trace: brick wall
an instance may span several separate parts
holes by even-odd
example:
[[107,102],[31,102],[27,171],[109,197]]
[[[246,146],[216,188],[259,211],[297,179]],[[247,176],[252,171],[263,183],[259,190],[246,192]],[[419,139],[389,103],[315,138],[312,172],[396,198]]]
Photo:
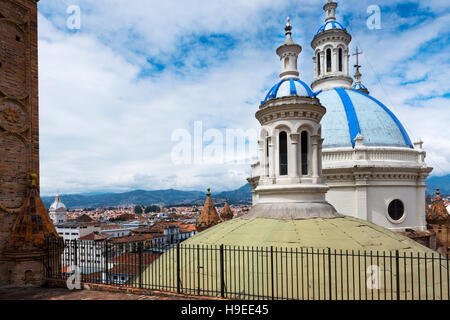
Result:
[[[5,251],[12,227],[16,219],[17,214],[25,200],[29,183],[29,173],[39,174],[38,82],[37,29],[37,0],[0,0],[0,286],[7,285],[13,271],[20,273],[26,270],[11,270],[5,260]],[[40,272],[41,265],[31,262],[26,267],[35,273]]]

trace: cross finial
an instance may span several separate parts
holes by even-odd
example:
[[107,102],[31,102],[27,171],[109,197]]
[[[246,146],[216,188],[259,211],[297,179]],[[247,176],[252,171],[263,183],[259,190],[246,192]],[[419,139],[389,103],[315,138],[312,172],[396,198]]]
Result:
[[292,27],[290,23],[290,19],[291,18],[287,17],[287,22],[285,27],[286,35],[291,34]]
[[364,52],[359,51],[358,47],[356,47],[356,52],[352,55],[355,56],[356,56],[356,63],[355,67],[360,67],[359,62],[359,55],[363,53]]

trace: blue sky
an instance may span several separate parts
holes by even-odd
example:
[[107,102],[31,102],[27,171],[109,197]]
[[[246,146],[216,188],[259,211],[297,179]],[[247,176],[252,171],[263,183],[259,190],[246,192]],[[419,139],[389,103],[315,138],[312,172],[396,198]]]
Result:
[[[174,1],[126,0],[55,0],[39,2],[39,34],[41,186],[43,194],[107,191],[123,191],[137,188],[148,189],[174,188],[187,190],[212,188],[216,191],[238,188],[245,183],[250,171],[249,164],[174,165],[169,159],[174,144],[170,138],[175,129],[191,130],[195,121],[203,121],[204,128],[259,129],[254,114],[267,91],[277,81],[280,65],[274,50],[283,42],[286,16],[291,17],[294,40],[304,48],[298,61],[302,81],[311,84],[313,72],[311,41],[324,19],[323,5],[325,1],[210,0]],[[363,82],[375,97],[388,106],[401,120],[412,139],[422,138],[427,153],[427,163],[434,168],[434,174],[442,175],[450,172],[449,80],[450,69],[449,42],[450,8],[445,0],[397,1],[347,0],[338,2],[337,18],[352,34],[351,52],[358,46],[364,53],[361,58]],[[81,10],[81,29],[74,31],[67,28],[67,7],[77,4]],[[369,30],[366,26],[369,5],[378,5],[381,9],[381,30]]]

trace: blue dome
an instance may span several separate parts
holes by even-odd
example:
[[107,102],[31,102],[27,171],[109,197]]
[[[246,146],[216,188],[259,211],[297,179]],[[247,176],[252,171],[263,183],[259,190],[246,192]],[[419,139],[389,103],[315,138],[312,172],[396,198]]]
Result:
[[341,23],[340,23],[336,21],[329,21],[320,27],[315,36],[316,36],[321,32],[328,30],[335,29],[346,30]]
[[306,83],[297,78],[288,78],[282,80],[273,86],[269,91],[265,98],[261,103],[262,104],[271,99],[288,96],[299,96],[316,97],[312,91]]
[[336,88],[332,90],[320,91],[317,96],[323,106],[326,107],[327,111],[321,122],[322,124],[322,136],[324,139],[323,148],[348,147],[355,147],[354,139],[360,133],[364,138],[364,145],[369,146],[381,146],[404,147],[413,148],[411,141],[406,131],[400,122],[392,112],[383,104],[369,95],[354,89]]

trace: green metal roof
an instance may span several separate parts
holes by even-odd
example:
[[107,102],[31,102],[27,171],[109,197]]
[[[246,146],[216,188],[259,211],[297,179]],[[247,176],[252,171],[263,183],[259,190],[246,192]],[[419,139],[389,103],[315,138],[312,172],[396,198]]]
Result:
[[187,240],[183,244],[225,245],[240,246],[299,248],[329,248],[333,249],[378,251],[401,250],[420,252],[433,252],[433,251],[404,236],[364,220],[346,216],[340,218],[326,219],[288,220],[266,219],[259,218],[248,220],[238,218],[217,225],[206,230]]

